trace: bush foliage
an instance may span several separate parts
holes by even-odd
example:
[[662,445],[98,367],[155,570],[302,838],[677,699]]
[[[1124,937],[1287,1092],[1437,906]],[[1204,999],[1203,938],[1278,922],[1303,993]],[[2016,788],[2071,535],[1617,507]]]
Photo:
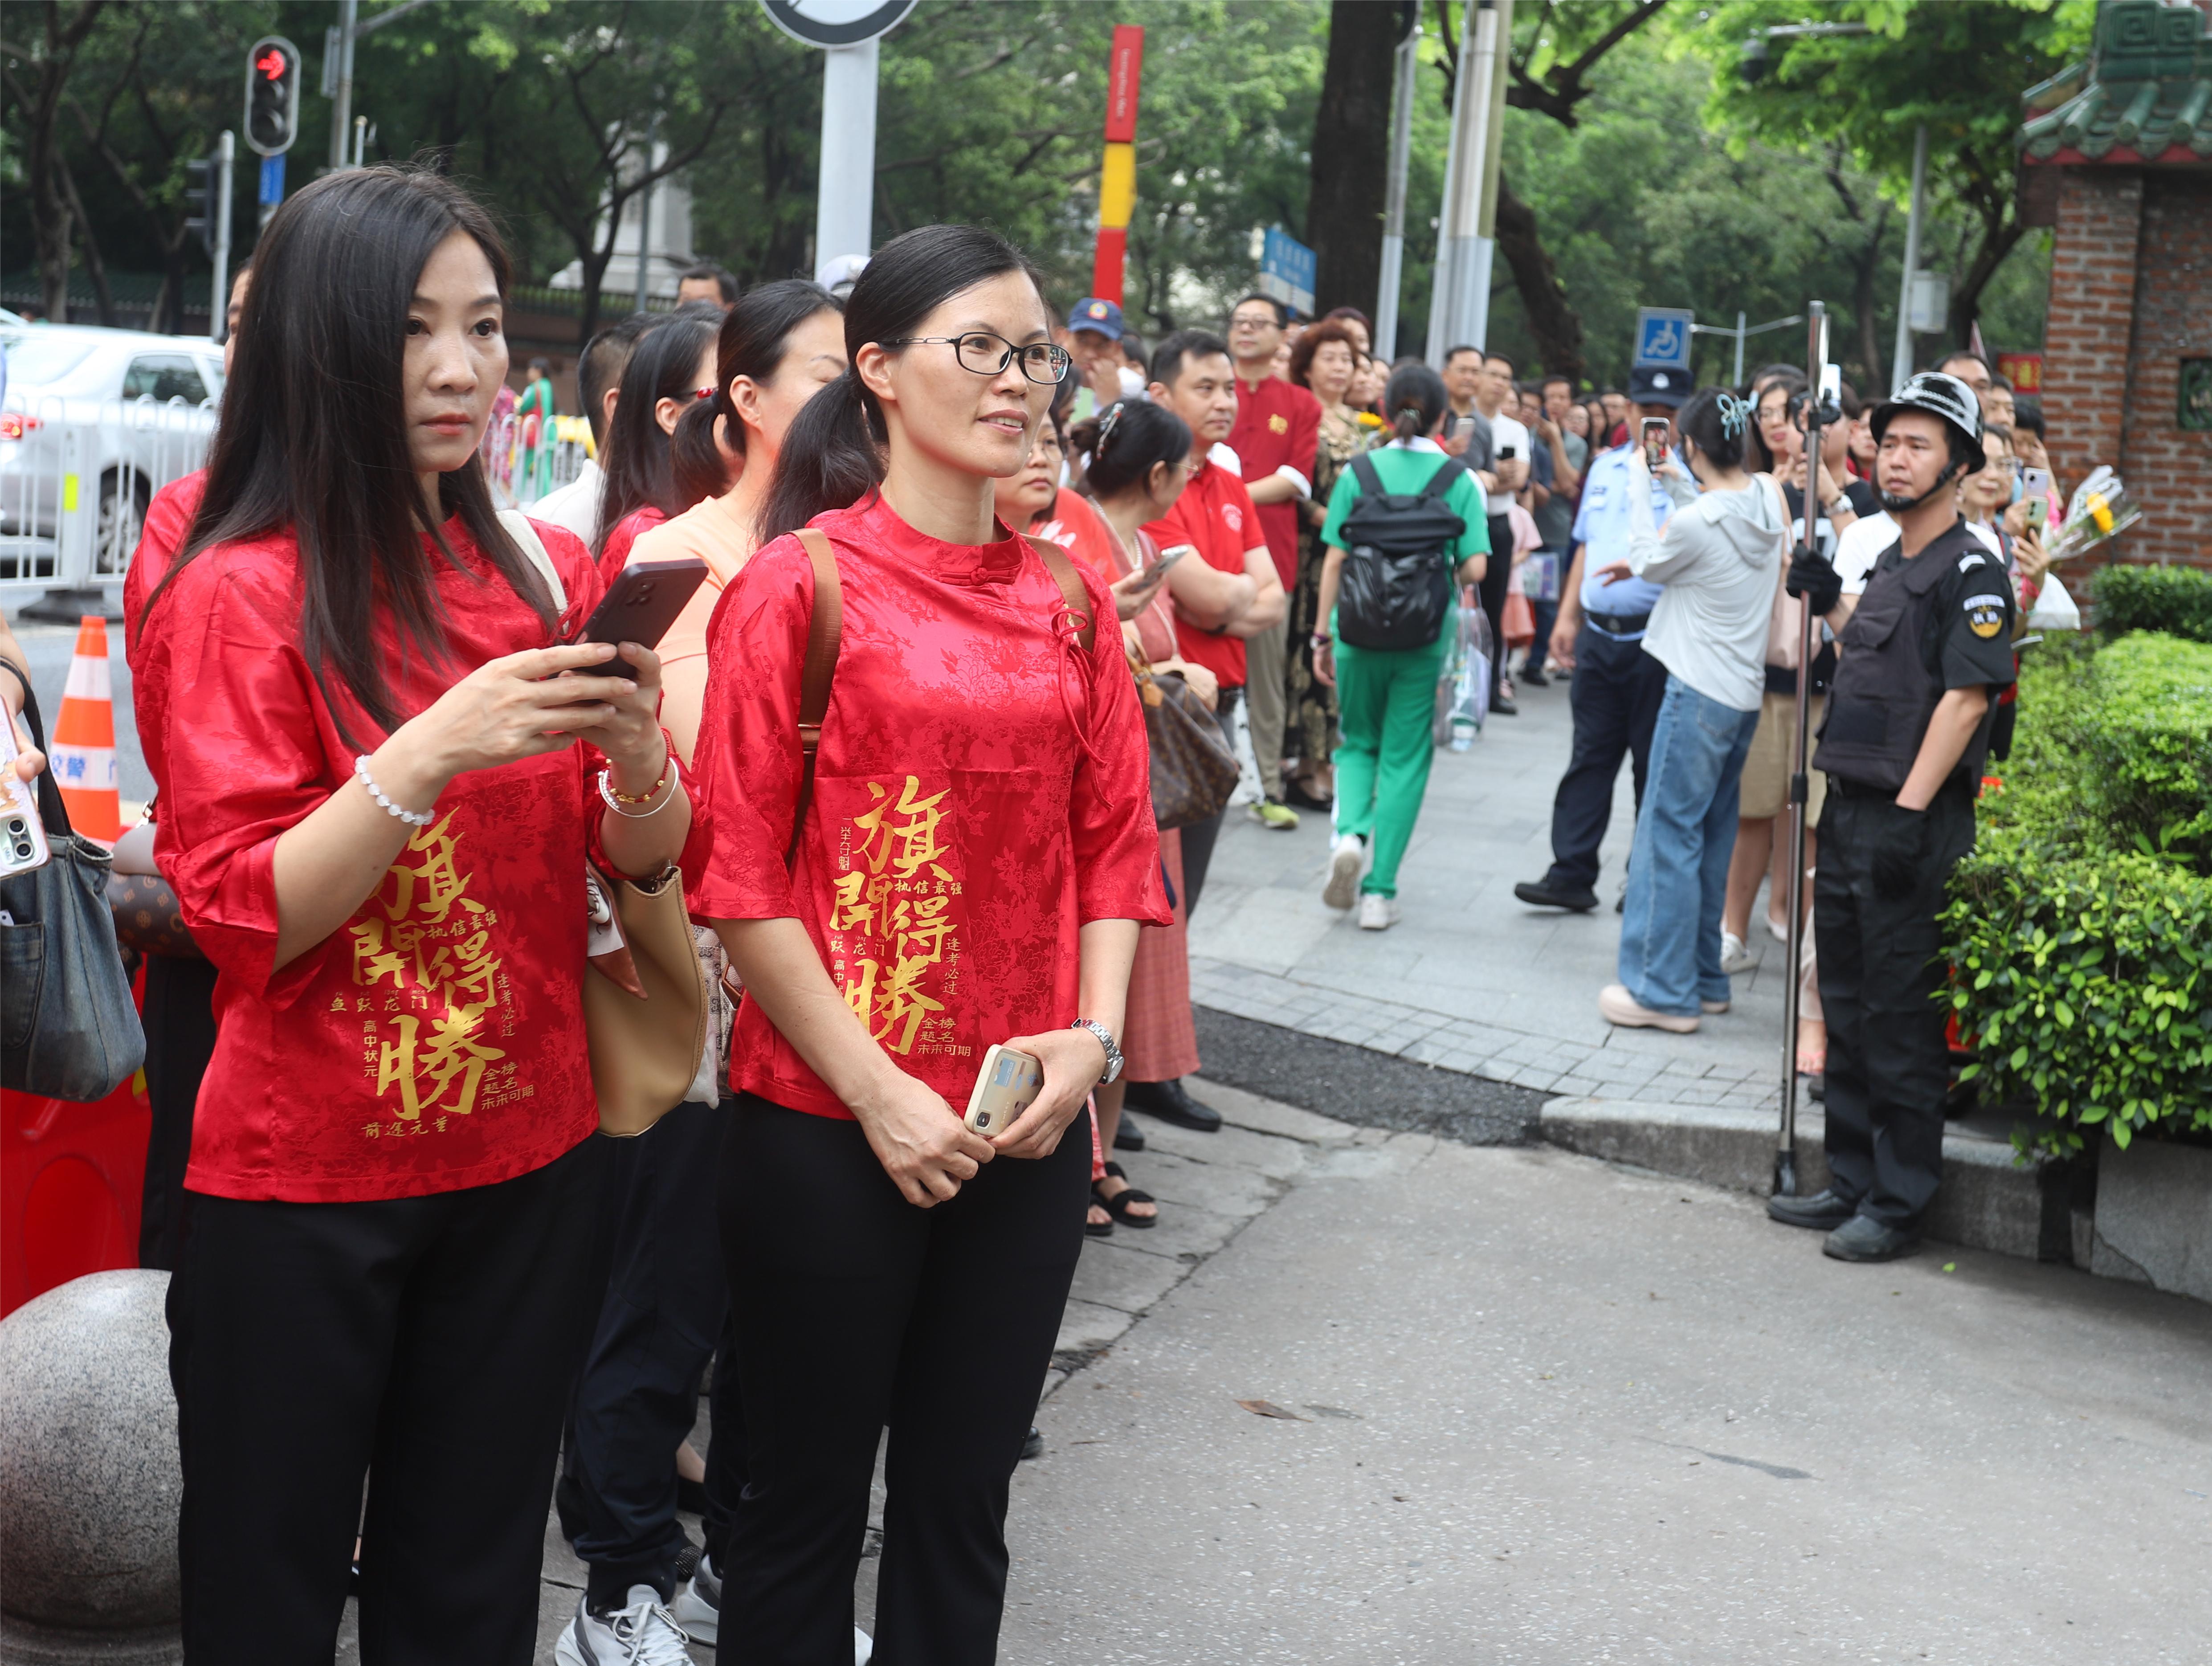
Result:
[[2092,583],[2097,627],[2108,640],[2133,632],[2159,632],[2201,642],[2212,642],[2212,573],[2197,568],[2115,564],[2100,569]]
[[2066,645],[2023,666],[2018,737],[2000,789],[1983,798],[1977,849],[1956,871],[1945,921],[1954,1006],[1979,1054],[1974,1072],[1987,1097],[2027,1102],[2040,1114],[2032,1143],[2057,1153],[2075,1151],[2101,1125],[2124,1146],[2136,1134],[2212,1133],[2212,647],[2155,633],[2135,633],[2091,654],[2084,645]]

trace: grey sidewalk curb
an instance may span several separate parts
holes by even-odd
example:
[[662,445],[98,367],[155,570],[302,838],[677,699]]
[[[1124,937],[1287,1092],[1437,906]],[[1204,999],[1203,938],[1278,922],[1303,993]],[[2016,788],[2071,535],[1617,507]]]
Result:
[[[1764,1196],[1771,1192],[1778,1123],[1775,1113],[1594,1097],[1554,1100],[1540,1113],[1539,1138],[1561,1148],[1612,1162]],[[2067,1262],[2073,1259],[2070,1195],[2073,1165],[2046,1160],[2016,1163],[2008,1127],[1993,1119],[1973,1118],[1946,1127],[1943,1183],[1924,1225],[1930,1237],[2028,1259]],[[1827,1185],[1821,1112],[1815,1106],[1798,1116],[1796,1148],[1801,1193],[1815,1193]]]

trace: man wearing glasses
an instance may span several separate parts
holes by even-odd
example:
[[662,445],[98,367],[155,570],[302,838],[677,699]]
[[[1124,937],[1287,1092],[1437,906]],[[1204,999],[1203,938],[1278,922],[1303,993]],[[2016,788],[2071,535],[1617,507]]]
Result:
[[[1298,542],[1297,505],[1311,496],[1322,408],[1314,394],[1273,374],[1273,362],[1283,343],[1288,318],[1279,301],[1256,293],[1237,301],[1230,318],[1229,347],[1235,368],[1237,418],[1228,439],[1284,593],[1296,588]],[[1263,798],[1250,812],[1264,825],[1280,831],[1295,830],[1299,818],[1283,800],[1282,751],[1286,709],[1285,617],[1245,641],[1249,728]]]

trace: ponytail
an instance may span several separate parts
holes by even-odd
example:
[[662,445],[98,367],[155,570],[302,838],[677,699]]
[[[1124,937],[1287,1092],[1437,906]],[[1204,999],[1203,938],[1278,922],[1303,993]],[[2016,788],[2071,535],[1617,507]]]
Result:
[[1414,363],[1399,368],[1389,378],[1383,400],[1383,409],[1391,414],[1395,439],[1406,442],[1426,435],[1440,422],[1448,405],[1448,395],[1439,374],[1425,364]]
[[881,447],[886,436],[881,415],[855,369],[850,368],[825,386],[802,408],[786,436],[758,531],[763,544],[807,526],[815,517],[832,508],[849,507],[874,489],[882,479]]
[[728,490],[734,463],[742,464],[744,453],[743,426],[730,406],[726,384],[708,400],[694,402],[684,412],[671,439],[669,463],[678,496],[693,505]]

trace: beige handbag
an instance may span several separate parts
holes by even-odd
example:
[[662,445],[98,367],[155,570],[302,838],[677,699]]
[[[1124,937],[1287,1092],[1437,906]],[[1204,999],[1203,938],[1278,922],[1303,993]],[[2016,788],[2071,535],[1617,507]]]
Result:
[[[586,866],[586,888],[593,945],[580,992],[601,1134],[621,1138],[640,1135],[687,1097],[697,1075],[709,1031],[709,996],[685,908],[680,869],[672,865],[656,878],[641,882],[602,875]],[[526,517],[510,510],[499,520],[549,586],[556,611],[566,610],[566,589]]]

